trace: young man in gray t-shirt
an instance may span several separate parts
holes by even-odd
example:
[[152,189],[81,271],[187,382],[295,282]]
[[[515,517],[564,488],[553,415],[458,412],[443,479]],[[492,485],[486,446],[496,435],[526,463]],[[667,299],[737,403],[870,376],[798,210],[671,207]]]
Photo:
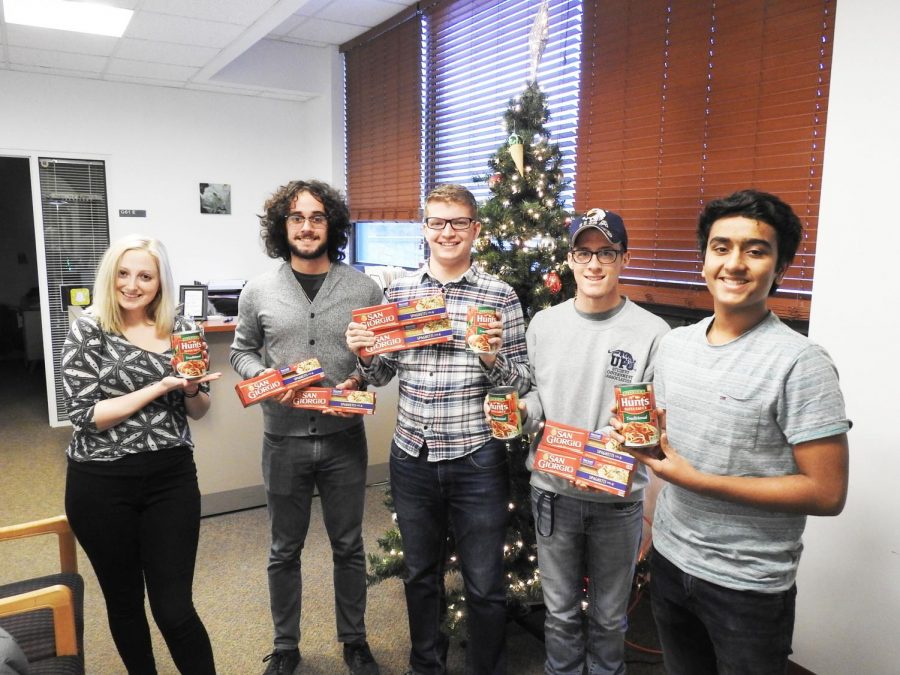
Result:
[[848,422],[834,364],[822,348],[784,325],[769,309],[766,301],[783,279],[801,238],[802,225],[789,206],[773,195],[747,189],[706,205],[698,221],[698,242],[704,259],[703,274],[714,301],[714,315],[692,326],[675,329],[664,338],[657,353],[655,380],[658,407],[665,410],[661,446],[665,459],[640,458],[666,483],[659,496],[653,524],[652,603],[668,673],[693,675],[721,672],[753,674],[784,673],[791,650],[796,589],[794,582],[802,548],[801,538],[807,515],[838,515],[844,506],[848,481]]

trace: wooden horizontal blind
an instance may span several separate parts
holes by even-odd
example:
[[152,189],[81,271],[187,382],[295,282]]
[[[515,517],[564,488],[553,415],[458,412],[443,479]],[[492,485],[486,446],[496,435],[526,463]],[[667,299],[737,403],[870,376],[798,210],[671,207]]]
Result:
[[355,221],[410,221],[419,219],[421,197],[421,19],[414,14],[410,18],[365,42],[349,48],[345,53],[345,98],[346,120],[347,188],[351,217]]
[[696,217],[705,202],[751,186],[777,195],[790,204],[804,223],[805,234],[796,258],[772,305],[783,317],[807,319],[812,287],[832,46],[834,1],[830,0],[717,0],[699,3],[694,0],[603,0],[586,4],[580,118],[577,208],[580,212],[596,206],[621,212],[628,226],[632,261],[623,276],[631,298],[656,304],[709,308],[711,301],[703,283],[695,235]]
[[[451,182],[466,185],[480,201],[490,196],[486,182],[477,183],[472,179],[487,172],[489,159],[507,139],[511,131],[504,128],[503,119],[509,100],[524,92],[530,73],[529,36],[541,3],[536,0],[446,0],[426,8],[427,59],[425,192],[438,184]],[[563,154],[563,171],[568,179],[574,179],[576,152],[582,6],[581,0],[549,0],[549,35],[539,66],[537,80],[547,99],[550,118],[546,126]],[[572,205],[572,184],[562,197]]]

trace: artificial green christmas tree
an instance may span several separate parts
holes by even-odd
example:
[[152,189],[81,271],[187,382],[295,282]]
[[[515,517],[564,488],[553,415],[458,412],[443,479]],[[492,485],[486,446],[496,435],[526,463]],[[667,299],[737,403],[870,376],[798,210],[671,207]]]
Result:
[[562,202],[561,194],[568,184],[561,171],[562,157],[559,146],[551,141],[545,125],[549,117],[546,100],[537,83],[533,80],[519,97],[511,99],[503,120],[510,139],[489,159],[490,173],[475,179],[487,182],[492,196],[478,210],[482,228],[476,246],[476,259],[484,270],[501,278],[516,290],[527,321],[538,311],[572,296],[575,282],[565,264],[568,247],[568,229],[571,219]]

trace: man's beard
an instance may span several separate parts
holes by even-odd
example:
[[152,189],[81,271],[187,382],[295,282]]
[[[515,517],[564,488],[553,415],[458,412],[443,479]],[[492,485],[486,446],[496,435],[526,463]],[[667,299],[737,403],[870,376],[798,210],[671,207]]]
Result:
[[292,240],[288,243],[293,254],[299,258],[309,260],[314,260],[323,256],[327,251],[328,246],[326,241],[319,243],[321,244],[311,251],[307,251],[301,250],[294,240]]

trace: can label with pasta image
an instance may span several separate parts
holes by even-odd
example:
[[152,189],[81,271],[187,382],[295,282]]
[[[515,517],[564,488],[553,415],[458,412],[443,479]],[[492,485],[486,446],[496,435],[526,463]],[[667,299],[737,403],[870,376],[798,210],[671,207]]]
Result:
[[488,392],[488,404],[491,433],[492,437],[503,440],[509,440],[521,436],[521,420],[518,405],[519,400],[517,390],[513,387],[495,387]]
[[203,335],[201,330],[173,333],[171,337],[171,344],[174,351],[174,368],[177,376],[188,379],[194,379],[204,376],[207,372],[207,364],[203,356]]
[[616,408],[618,418],[622,423],[621,433],[625,438],[624,447],[635,449],[650,449],[658,446],[660,438],[659,423],[652,383],[633,383],[615,386]]
[[488,328],[489,324],[497,320],[496,310],[488,306],[470,305],[467,309],[467,315],[465,340],[468,350],[475,353],[492,353],[496,351],[489,342]]

